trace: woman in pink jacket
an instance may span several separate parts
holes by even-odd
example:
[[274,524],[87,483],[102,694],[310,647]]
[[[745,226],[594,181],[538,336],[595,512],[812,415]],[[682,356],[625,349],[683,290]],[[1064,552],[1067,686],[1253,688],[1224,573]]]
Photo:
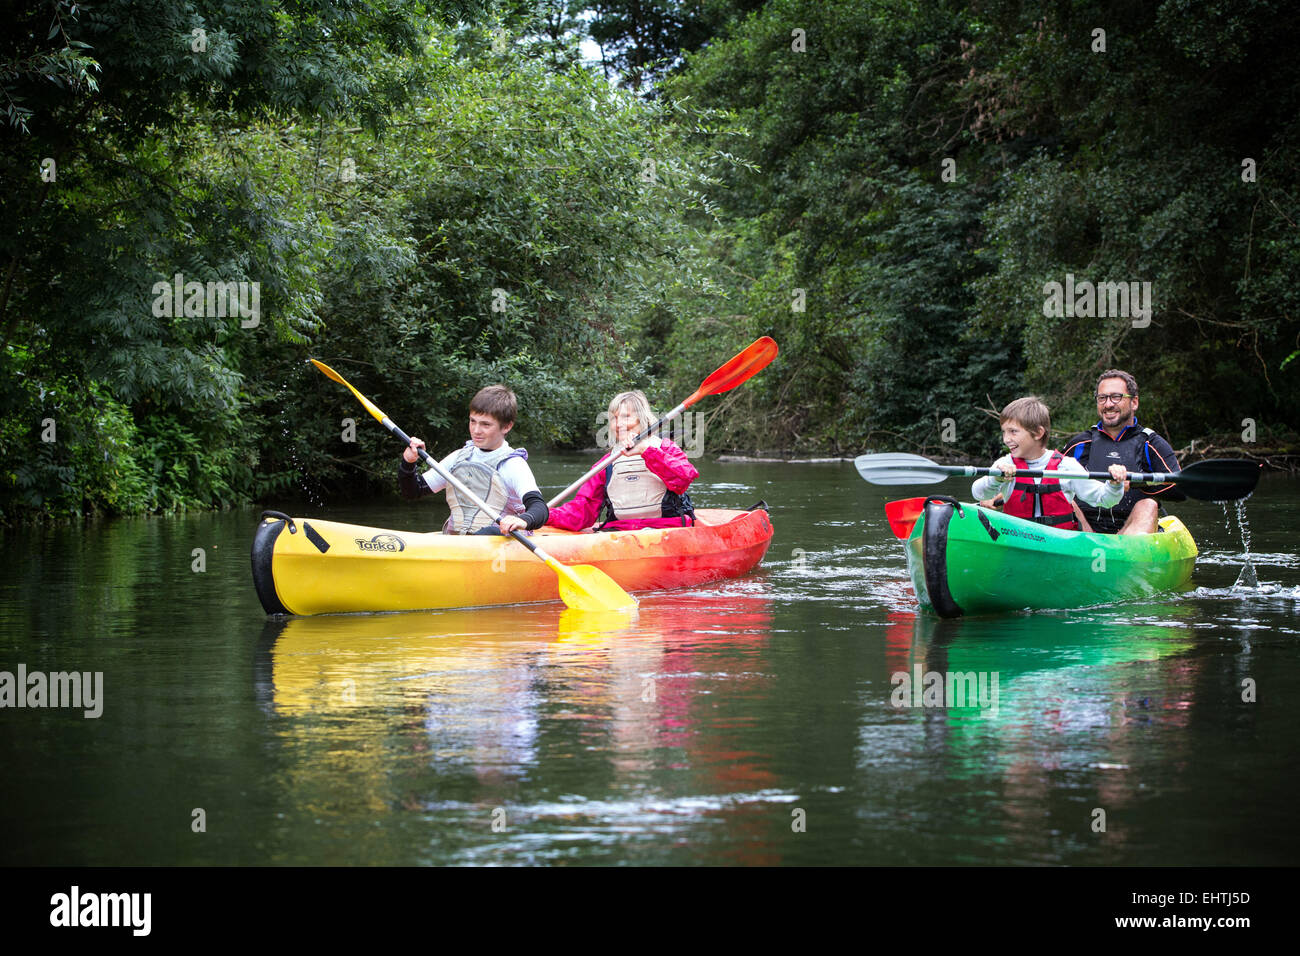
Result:
[[600,519],[603,523],[594,530],[614,531],[694,525],[694,510],[686,489],[699,474],[682,449],[671,441],[654,435],[634,445],[633,440],[638,433],[648,428],[654,420],[648,401],[641,391],[629,391],[615,396],[609,406],[610,445],[622,449],[608,466],[583,484],[572,501],[551,510],[547,525],[573,531],[590,528]]

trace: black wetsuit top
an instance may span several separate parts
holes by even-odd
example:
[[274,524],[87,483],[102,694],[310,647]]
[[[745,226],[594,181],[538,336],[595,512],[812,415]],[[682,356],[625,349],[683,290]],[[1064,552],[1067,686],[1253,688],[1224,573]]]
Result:
[[[1114,440],[1102,429],[1100,421],[1087,431],[1071,438],[1062,454],[1076,458],[1089,472],[1105,472],[1112,464],[1122,464],[1131,472],[1177,473],[1180,469],[1174,451],[1166,439],[1150,429],[1140,427],[1135,417]],[[1158,501],[1185,501],[1185,497],[1173,484],[1159,485],[1131,486],[1119,503],[1111,508],[1097,509],[1079,500],[1078,505],[1096,533],[1116,533],[1121,529],[1137,501],[1146,496]]]

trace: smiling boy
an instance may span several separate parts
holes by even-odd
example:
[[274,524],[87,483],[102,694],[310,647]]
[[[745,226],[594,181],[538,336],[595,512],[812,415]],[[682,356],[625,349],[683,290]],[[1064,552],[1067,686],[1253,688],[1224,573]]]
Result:
[[399,489],[403,497],[413,499],[445,490],[451,513],[443,528],[444,533],[473,534],[507,534],[514,530],[539,528],[546,523],[549,512],[526,460],[527,452],[522,448],[512,448],[505,438],[514,426],[517,410],[516,395],[504,385],[491,385],[480,390],[471,401],[469,417],[470,442],[441,461],[440,465],[485,501],[494,513],[486,514],[469,500],[461,501],[455,490],[432,468],[419,477],[415,466],[419,458],[417,450],[426,446],[420,438],[413,437],[399,464]]
[[[1114,506],[1123,496],[1127,472],[1123,465],[1115,464],[1108,469],[1113,481],[1103,483],[1087,478],[1087,472],[1078,461],[1046,447],[1047,436],[1050,431],[1050,414],[1046,405],[1035,396],[1014,400],[1002,410],[1000,417],[1003,441],[1010,453],[995,461],[992,467],[1002,472],[1001,477],[985,476],[973,483],[972,492],[976,500],[990,499],[1000,492],[1005,501],[1004,513],[1067,530],[1081,530],[1073,501],[1077,498],[1097,508]],[[1061,478],[1014,478],[1018,470],[1056,471]]]

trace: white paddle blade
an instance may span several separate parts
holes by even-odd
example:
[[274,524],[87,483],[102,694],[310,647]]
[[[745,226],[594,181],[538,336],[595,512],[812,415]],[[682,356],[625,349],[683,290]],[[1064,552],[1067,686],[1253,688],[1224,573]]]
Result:
[[864,480],[877,485],[905,485],[941,482],[950,475],[948,469],[920,456],[900,453],[860,455],[854,461],[857,471]]

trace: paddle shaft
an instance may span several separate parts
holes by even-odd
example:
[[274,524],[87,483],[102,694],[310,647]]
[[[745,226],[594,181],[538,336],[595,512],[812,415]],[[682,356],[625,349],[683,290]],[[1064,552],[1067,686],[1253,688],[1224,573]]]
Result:
[[[1017,469],[1013,477],[1043,478],[1047,477],[1066,478],[1086,478],[1108,482],[1113,480],[1109,472],[1088,472],[1084,475],[1073,473],[1035,469]],[[950,475],[970,477],[1005,477],[999,469],[973,466],[936,466]],[[1125,480],[1137,484],[1153,484],[1176,483],[1179,477],[1178,473],[1129,473]]]
[[[557,560],[516,530],[508,534],[557,574],[560,599],[570,608],[602,611],[636,608],[636,601],[611,578],[597,567],[588,565],[567,566]],[[325,376],[347,387],[372,416],[407,446],[411,447],[411,438],[397,426],[374,404],[333,369],[315,359],[310,362]],[[418,455],[448,483],[488,515],[493,513],[485,502],[447,471],[423,449],[416,449]]]
[[[615,458],[621,453],[621,445],[609,452],[584,474],[552,498],[548,503],[548,508],[554,508],[594,475],[605,468]],[[691,404],[702,396],[697,393],[661,417],[642,432],[638,433],[633,440],[634,446],[652,435],[665,423],[679,415]]]
[[[652,435],[665,423],[679,415],[687,408],[706,395],[719,394],[735,388],[769,365],[779,352],[777,343],[768,336],[762,336],[734,356],[708,376],[691,396],[634,437],[634,446]],[[553,508],[611,462],[622,451],[616,446],[586,473],[551,499],[547,506]]]
[[[491,515],[491,510],[485,501],[468,488],[452,474],[444,469],[425,449],[415,449],[422,460],[429,465],[448,483],[485,513]],[[519,531],[510,531],[509,535],[545,561],[555,560]],[[380,421],[391,433],[410,448],[411,438],[385,415]]]
[[[1253,493],[1259,480],[1260,470],[1258,463],[1240,459],[1210,459],[1189,464],[1178,472],[1150,473],[1132,472],[1125,479],[1136,484],[1175,484],[1189,497],[1213,501],[1241,500]],[[882,485],[924,484],[942,481],[951,476],[977,476],[1004,477],[998,469],[970,465],[944,466],[920,456],[903,453],[863,454],[854,459],[854,466],[865,481]],[[1068,473],[1059,471],[1020,469],[1007,479],[1021,477],[1046,478],[1085,478],[1104,481],[1112,480],[1107,472]]]

